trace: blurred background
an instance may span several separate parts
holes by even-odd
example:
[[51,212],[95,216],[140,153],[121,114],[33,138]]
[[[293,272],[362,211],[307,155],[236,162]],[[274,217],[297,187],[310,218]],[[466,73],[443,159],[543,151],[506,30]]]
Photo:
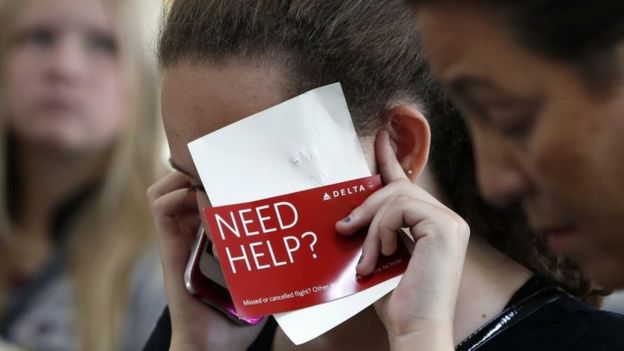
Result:
[[[168,156],[160,124],[158,74],[154,55],[161,14],[170,1],[152,0],[0,0],[0,156],[0,310],[0,350],[21,349],[46,350],[140,350],[165,305],[165,298],[151,217],[144,191],[166,171],[165,161]],[[605,309],[624,313],[624,293],[606,299]]]
[[158,0],[0,0],[0,198],[0,340],[0,350],[10,344],[28,350],[140,350],[165,305],[164,293],[151,216],[145,196],[146,189],[165,172],[159,110],[159,82],[154,50],[163,3]]

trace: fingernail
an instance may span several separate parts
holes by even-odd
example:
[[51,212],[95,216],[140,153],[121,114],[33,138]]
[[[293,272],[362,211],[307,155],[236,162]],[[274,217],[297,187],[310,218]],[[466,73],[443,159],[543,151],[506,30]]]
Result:
[[351,222],[352,219],[350,214],[349,216],[348,216],[343,219],[342,220],[343,223],[347,223]]
[[362,263],[364,256],[364,254],[362,253],[358,261],[358,265]]

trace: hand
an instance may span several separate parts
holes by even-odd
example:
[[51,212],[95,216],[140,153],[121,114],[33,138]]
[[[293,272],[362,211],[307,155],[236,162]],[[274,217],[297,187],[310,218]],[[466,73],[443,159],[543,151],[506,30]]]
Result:
[[368,226],[368,233],[362,248],[363,257],[357,268],[357,273],[363,276],[371,274],[375,268],[379,254],[390,255],[396,251],[402,228],[408,228],[415,244],[406,272],[395,290],[377,302],[375,307],[388,332],[392,350],[414,349],[415,345],[424,350],[450,350],[454,348],[452,330],[455,307],[470,230],[464,220],[426,192],[411,182],[398,162],[390,144],[388,132],[381,131],[374,142],[378,168],[385,186],[371,196],[360,206],[352,211],[348,219],[337,223],[336,227],[339,233],[346,235],[354,234]]
[[237,326],[219,313],[203,304],[186,291],[184,280],[184,272],[200,221],[200,214],[194,191],[188,191],[192,184],[187,176],[178,172],[172,172],[150,187],[147,193],[156,225],[159,246],[164,275],[166,293],[170,311],[172,326],[172,335],[171,350],[245,350],[259,334],[263,324],[246,327]]

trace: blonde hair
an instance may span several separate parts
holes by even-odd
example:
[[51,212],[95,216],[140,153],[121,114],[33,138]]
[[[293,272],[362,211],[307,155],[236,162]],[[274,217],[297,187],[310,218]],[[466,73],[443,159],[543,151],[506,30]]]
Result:
[[[131,274],[134,266],[152,240],[154,230],[148,204],[145,197],[146,188],[156,180],[161,166],[160,155],[162,135],[158,107],[157,71],[152,53],[145,43],[149,27],[137,25],[143,18],[139,14],[144,10],[145,1],[103,0],[118,20],[117,40],[120,48],[119,57],[132,95],[126,100],[132,102],[128,109],[128,126],[113,147],[110,162],[102,178],[101,185],[77,218],[68,237],[69,245],[68,272],[71,276],[76,307],[76,333],[79,337],[82,350],[112,350],[120,347],[125,314],[129,306],[129,295]],[[15,255],[12,243],[12,227],[7,198],[7,176],[8,170],[6,145],[8,134],[6,126],[6,106],[2,100],[4,95],[0,86],[0,176],[0,266],[0,311],[2,308],[8,275]],[[23,0],[0,0],[0,67],[3,67],[12,24]]]

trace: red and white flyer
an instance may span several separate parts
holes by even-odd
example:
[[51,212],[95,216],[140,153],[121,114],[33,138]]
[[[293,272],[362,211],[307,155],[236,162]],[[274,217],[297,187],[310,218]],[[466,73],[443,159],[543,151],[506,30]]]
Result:
[[366,289],[401,274],[405,269],[410,256],[404,249],[389,257],[382,256],[376,272],[367,278],[357,277],[354,271],[360,257],[364,234],[345,237],[336,234],[335,223],[343,218],[381,186],[379,175],[336,184],[248,203],[210,208],[205,210],[213,242],[217,250],[225,277],[237,311],[247,317],[260,316],[299,309],[335,300]]
[[206,218],[232,298],[238,312],[247,316],[273,314],[285,333],[297,345],[320,335],[351,317],[395,288],[410,256],[404,249],[382,260],[373,275],[364,279],[356,276],[355,269],[360,256],[365,233],[344,237],[335,232],[335,223],[346,216],[372,193],[381,187],[379,177],[371,175],[352,122],[340,85],[336,83],[313,90],[191,142],[189,148],[213,208],[205,209]]

